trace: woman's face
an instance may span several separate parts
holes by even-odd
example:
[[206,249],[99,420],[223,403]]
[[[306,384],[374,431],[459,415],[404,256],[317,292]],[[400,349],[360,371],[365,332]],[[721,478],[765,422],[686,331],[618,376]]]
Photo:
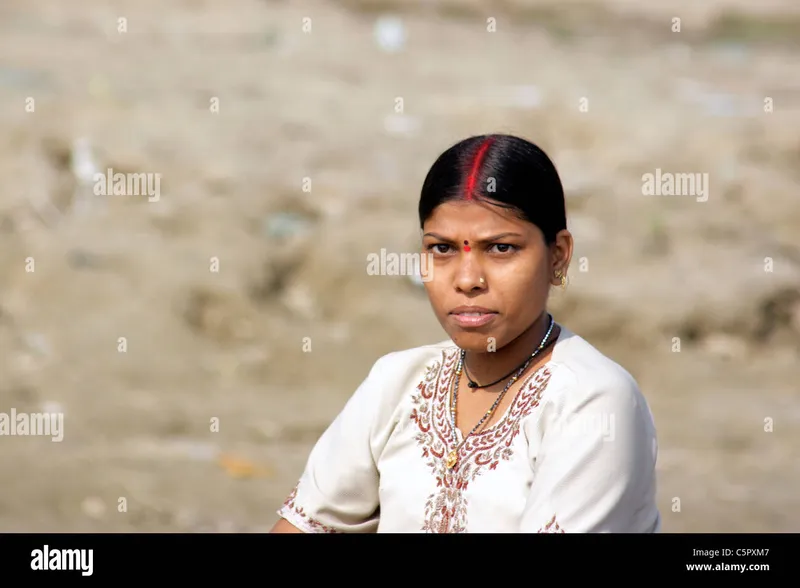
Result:
[[480,352],[499,350],[527,330],[545,310],[550,286],[561,282],[553,276],[557,269],[565,272],[572,252],[572,238],[566,230],[559,233],[555,244],[549,247],[545,243],[542,232],[532,223],[517,218],[512,211],[480,201],[452,201],[438,206],[423,227],[423,254],[431,254],[432,261],[425,285],[433,310],[444,329],[456,345],[465,350]]

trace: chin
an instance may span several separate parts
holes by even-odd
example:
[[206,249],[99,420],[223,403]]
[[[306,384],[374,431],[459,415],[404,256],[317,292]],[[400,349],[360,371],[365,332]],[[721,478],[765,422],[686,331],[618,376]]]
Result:
[[493,335],[489,332],[486,332],[459,330],[460,331],[448,333],[451,340],[460,348],[466,351],[478,353],[486,353],[490,348],[490,342],[493,351],[497,351],[501,346],[496,336],[493,343],[490,339]]

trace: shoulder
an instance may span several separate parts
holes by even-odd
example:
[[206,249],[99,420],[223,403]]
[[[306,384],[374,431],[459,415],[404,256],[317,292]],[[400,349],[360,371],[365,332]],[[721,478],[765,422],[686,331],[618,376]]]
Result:
[[370,372],[370,377],[385,384],[392,383],[392,387],[406,388],[410,385],[416,386],[429,371],[439,366],[445,361],[455,356],[456,347],[452,341],[446,340],[436,343],[392,352],[382,356],[374,363]]
[[457,347],[450,341],[443,342],[391,352],[380,357],[375,361],[366,378],[352,399],[351,404],[359,406],[358,410],[371,421],[371,437],[376,447],[385,443],[399,421],[404,405],[404,401],[412,398],[416,389],[434,374],[438,373],[442,365],[456,356]]
[[570,448],[579,454],[582,448],[591,447],[597,458],[609,468],[615,468],[621,472],[636,464],[644,482],[648,483],[653,472],[658,451],[657,434],[652,412],[636,380],[626,369],[579,336],[568,331],[553,363],[552,379],[558,381],[558,385],[548,392],[547,406],[538,424],[542,434],[556,440],[568,439]]
[[628,370],[577,334],[565,329],[563,340],[560,339],[552,361],[554,373],[562,384],[550,399],[561,411],[572,412],[595,408],[607,412],[612,411],[617,417],[628,415],[635,416],[643,408],[650,418],[646,401],[638,383]]
[[397,405],[401,399],[423,382],[430,373],[437,371],[444,362],[449,361],[456,356],[457,349],[452,341],[447,340],[437,343],[391,352],[380,357],[374,362],[362,387],[372,397],[373,401],[386,407]]

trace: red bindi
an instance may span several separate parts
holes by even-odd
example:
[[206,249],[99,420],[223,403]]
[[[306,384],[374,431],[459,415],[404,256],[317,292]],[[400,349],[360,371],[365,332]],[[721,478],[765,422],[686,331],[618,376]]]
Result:
[[465,240],[464,243],[464,249],[466,252],[470,252],[471,250],[470,246],[469,245],[467,240]]

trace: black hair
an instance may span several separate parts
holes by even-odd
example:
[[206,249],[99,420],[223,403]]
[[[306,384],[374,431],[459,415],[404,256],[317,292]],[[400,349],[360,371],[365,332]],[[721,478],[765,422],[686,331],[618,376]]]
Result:
[[514,210],[521,218],[534,224],[541,230],[548,245],[553,243],[558,232],[566,228],[566,210],[563,188],[558,172],[547,154],[535,144],[519,137],[502,134],[491,134],[470,137],[450,147],[439,156],[430,169],[423,183],[418,208],[421,227],[439,205],[448,201],[476,199]]

